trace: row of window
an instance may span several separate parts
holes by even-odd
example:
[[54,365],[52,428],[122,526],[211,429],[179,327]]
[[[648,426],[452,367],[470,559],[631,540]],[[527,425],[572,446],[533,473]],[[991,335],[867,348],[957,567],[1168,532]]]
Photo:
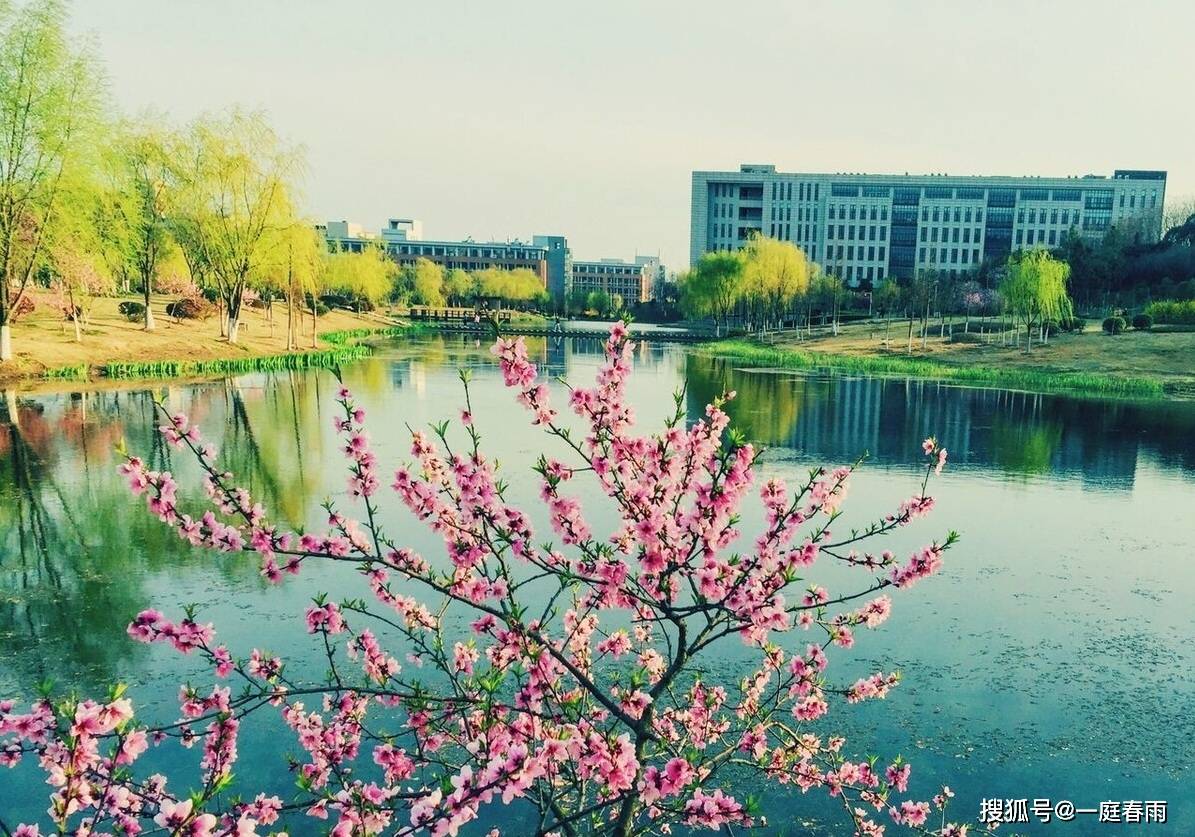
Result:
[[952,211],[950,207],[933,206],[935,207],[922,206],[921,217],[922,222],[944,222],[949,223],[953,218],[953,223],[972,223],[973,219],[977,223],[982,223],[984,219],[984,210],[980,207],[954,207]]
[[864,205],[847,204],[837,205],[831,204],[828,209],[828,219],[833,220],[855,220],[888,221],[888,206]]
[[466,258],[483,258],[510,259],[528,261],[538,261],[546,258],[546,250],[539,248],[528,249],[503,247],[476,247],[449,245],[415,244],[391,244],[389,248],[392,253],[399,255],[428,256]]
[[841,245],[827,246],[827,258],[842,261],[877,261],[886,261],[887,255],[887,246],[866,245]]
[[[771,185],[771,199],[775,201],[780,200],[789,201],[793,200],[794,191],[792,182],[782,183],[774,181]],[[796,197],[799,201],[818,200],[820,196],[820,189],[819,184],[797,183]]]
[[[888,227],[872,225],[858,225],[858,238],[874,241],[878,240],[883,241],[887,240]],[[840,224],[836,227],[832,224],[827,226],[827,240],[846,239],[856,239],[856,224],[846,225]],[[837,229],[837,235],[834,234]]]
[[1043,229],[1036,230],[1032,229],[1023,230],[1017,229],[1015,236],[1016,244],[1020,245],[1023,243],[1028,246],[1048,244],[1051,247],[1056,245],[1060,239],[1057,229],[1049,229],[1047,235],[1047,230]]
[[945,243],[952,242],[968,244],[972,242],[973,235],[975,243],[980,243],[983,227],[961,227],[942,228],[921,226],[920,231],[920,240],[923,244],[928,241],[936,244],[939,240],[939,229],[941,234],[941,241]]
[[924,264],[978,264],[980,260],[980,250],[976,248],[929,248],[921,247],[919,253],[919,261]]
[[[1137,208],[1137,195],[1130,193],[1129,198],[1128,208],[1133,209]],[[1149,196],[1149,203],[1148,208],[1152,209],[1156,208],[1157,194],[1152,192]],[[1124,210],[1125,204],[1126,195],[1122,192],[1119,197],[1119,207]],[[1146,209],[1146,196],[1142,194],[1140,202],[1140,209]]]
[[[1060,224],[1067,227],[1071,222],[1071,211],[1054,209],[1049,210],[1047,222],[1047,212],[1046,208],[1040,208],[1040,224]],[[1017,211],[1017,224],[1025,224],[1027,219],[1029,224],[1038,224],[1039,210],[1034,208],[1026,209],[1022,208]],[[1079,210],[1074,210],[1074,221],[1078,223],[1080,215]]]

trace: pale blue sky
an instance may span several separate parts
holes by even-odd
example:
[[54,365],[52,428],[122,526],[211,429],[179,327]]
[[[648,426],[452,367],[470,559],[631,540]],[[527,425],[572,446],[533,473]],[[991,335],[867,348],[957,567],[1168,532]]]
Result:
[[769,161],[783,170],[1067,175],[1110,172],[1115,168],[1166,168],[1170,197],[1195,194],[1195,110],[1190,101],[1195,3],[1074,0],[1043,2],[828,2],[651,2],[647,0],[455,2],[242,0],[75,0],[72,27],[96,35],[117,103],[130,112],[152,105],[182,119],[236,102],[265,110],[280,132],[307,151],[306,208],[313,217],[356,220],[376,228],[390,215],[422,218],[426,237],[499,239],[563,232],[581,259],[660,251],[670,268],[687,262],[690,171]]

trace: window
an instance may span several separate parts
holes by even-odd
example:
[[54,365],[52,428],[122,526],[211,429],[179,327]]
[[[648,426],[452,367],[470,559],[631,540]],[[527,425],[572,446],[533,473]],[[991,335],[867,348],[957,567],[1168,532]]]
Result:
[[887,227],[880,227],[880,241],[887,241]]
[[931,229],[931,241],[936,243],[938,240],[938,229],[939,228],[935,227]]
[[952,233],[952,243],[959,243],[959,235],[960,231],[958,227],[954,227]]
[[1056,209],[1051,210],[1050,223],[1053,224],[1058,224],[1058,210]]
[[960,222],[961,218],[961,212],[960,208],[955,207],[953,214],[953,220],[956,224]]
[[850,224],[849,227],[849,233],[848,237],[852,239],[856,238],[856,228],[854,224]]
[[1019,209],[1017,215],[1017,223],[1022,225],[1025,221],[1025,209]]
[[867,260],[875,260],[875,246],[869,246],[868,251]]
[[951,251],[951,262],[955,264],[959,263],[959,249],[954,247]]
[[882,262],[885,258],[886,249],[883,245],[878,248],[878,257]]
[[970,243],[970,238],[971,230],[969,227],[963,229],[963,237],[962,239],[963,243]]
[[940,222],[940,207],[934,207],[932,215],[933,222]]
[[970,250],[963,249],[961,255],[963,264],[967,264]]
[[1036,209],[1031,209],[1029,212],[1029,223],[1033,224],[1037,222],[1037,213]]
[[1056,245],[1056,241],[1057,231],[1052,228],[1049,233],[1049,245],[1052,246]]
[[884,221],[888,221],[888,210],[886,206],[881,208],[881,218],[880,220]]
[[972,210],[970,207],[966,207],[964,218],[966,223],[971,223],[972,219]]
[[924,242],[927,240],[928,228],[922,227],[920,231],[920,241]]
[[926,248],[920,248],[919,259],[920,262],[926,262]]

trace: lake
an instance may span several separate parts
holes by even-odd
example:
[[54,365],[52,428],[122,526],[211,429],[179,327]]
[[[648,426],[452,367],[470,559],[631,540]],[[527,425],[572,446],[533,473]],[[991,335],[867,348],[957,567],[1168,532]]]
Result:
[[[1170,820],[1148,833],[1195,834],[1195,649],[1195,403],[1110,400],[964,388],[933,382],[748,369],[673,345],[641,343],[629,392],[641,426],[658,425],[672,406],[668,394],[684,386],[690,419],[716,394],[734,389],[733,422],[768,448],[761,470],[796,482],[813,464],[846,464],[868,453],[845,508],[860,521],[914,493],[921,468],[920,440],[935,434],[950,451],[950,467],[933,486],[938,508],[928,520],[891,541],[899,553],[954,528],[964,535],[940,574],[897,596],[890,622],[837,655],[831,671],[840,683],[878,668],[901,670],[905,681],[884,701],[833,708],[826,726],[846,732],[851,753],[901,754],[914,763],[911,793],[926,799],[944,782],[956,790],[955,815],[973,820],[983,797],[1068,799],[1083,809],[1107,800],[1167,800]],[[318,522],[322,498],[346,499],[341,457],[332,429],[336,381],[328,371],[253,374],[209,382],[17,396],[0,418],[0,695],[28,698],[39,680],[94,693],[111,680],[125,680],[153,719],[175,718],[178,682],[198,673],[193,660],[128,640],[124,628],[138,610],[153,606],[172,616],[194,602],[237,656],[261,646],[321,669],[302,631],[302,610],[322,590],[336,598],[361,595],[359,577],[347,567],[320,568],[274,588],[259,577],[253,557],[208,555],[186,547],[131,499],[117,473],[117,443],[194,483],[195,467],[154,433],[151,397],[158,393],[199,421],[230,467],[280,521],[295,526]],[[456,370],[471,368],[474,409],[487,451],[504,463],[515,499],[538,506],[536,482],[525,477],[544,440],[502,384],[487,347],[462,334],[395,340],[342,374],[367,411],[384,478],[408,456],[406,429],[456,415],[462,399]],[[548,374],[586,382],[601,361],[599,339],[531,339],[530,353]],[[848,830],[820,798],[772,794],[764,801],[778,832],[838,834]],[[47,789],[33,770],[0,771],[0,814],[9,823],[44,813]],[[244,726],[237,779],[254,785],[266,752],[296,748],[275,726]],[[443,548],[401,513],[386,490],[387,528],[431,558]],[[167,766],[198,762],[199,749],[163,758]],[[1090,816],[1061,831],[1086,834],[1096,823]],[[832,567],[812,574],[833,589]],[[754,498],[743,529],[760,519]],[[725,666],[733,671],[735,651],[727,648]]]

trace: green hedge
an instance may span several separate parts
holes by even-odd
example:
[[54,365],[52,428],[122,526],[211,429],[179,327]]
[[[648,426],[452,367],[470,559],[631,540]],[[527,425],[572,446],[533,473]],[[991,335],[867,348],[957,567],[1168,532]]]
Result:
[[1195,325],[1195,300],[1179,301],[1167,300],[1153,302],[1146,306],[1143,313],[1152,318],[1153,323],[1168,324]]

